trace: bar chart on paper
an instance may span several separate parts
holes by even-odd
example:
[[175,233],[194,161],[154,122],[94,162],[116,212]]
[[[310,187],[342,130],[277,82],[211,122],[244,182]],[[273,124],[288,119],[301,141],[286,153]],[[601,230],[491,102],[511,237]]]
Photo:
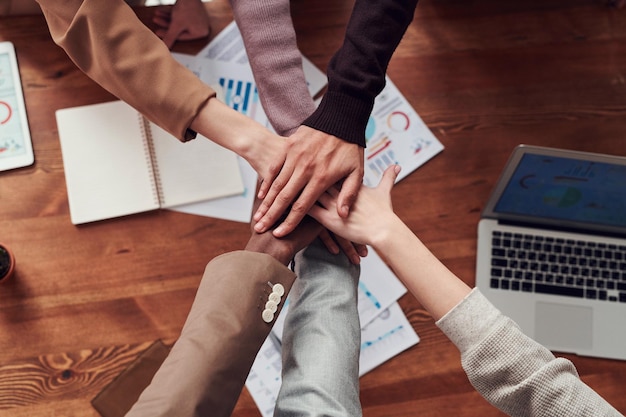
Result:
[[219,80],[219,84],[222,89],[224,102],[230,107],[239,112],[253,119],[258,121],[262,110],[257,89],[255,85],[249,81],[239,80],[222,77]]

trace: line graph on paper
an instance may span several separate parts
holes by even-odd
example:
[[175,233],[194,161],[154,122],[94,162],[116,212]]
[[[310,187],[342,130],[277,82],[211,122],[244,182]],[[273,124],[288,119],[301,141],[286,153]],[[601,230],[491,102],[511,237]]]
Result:
[[397,302],[391,305],[381,313],[361,331],[361,340],[359,364],[359,374],[362,375],[389,359],[419,342],[419,337],[402,311],[402,310]]

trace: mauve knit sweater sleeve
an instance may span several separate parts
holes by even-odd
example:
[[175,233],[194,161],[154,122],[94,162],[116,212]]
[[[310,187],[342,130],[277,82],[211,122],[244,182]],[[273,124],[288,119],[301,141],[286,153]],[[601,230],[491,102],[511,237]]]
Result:
[[330,61],[327,72],[329,82],[327,90],[319,106],[312,115],[305,120],[303,124],[338,137],[349,142],[365,147],[365,129],[376,97],[384,87],[386,70],[392,55],[412,20],[418,0],[356,0],[347,28],[343,44]]
[[525,335],[511,319],[502,314],[475,288],[468,296],[437,322],[438,326],[457,347],[461,354],[462,365],[470,381],[479,393],[493,405],[511,416],[543,416],[547,417],[562,416],[591,417],[622,415],[593,390],[579,379],[576,369],[569,360],[555,357],[549,350]]
[[296,36],[291,18],[288,0],[231,0],[235,18],[242,35],[259,90],[261,100],[271,123],[279,134],[288,134],[302,124],[365,147],[365,129],[375,98],[385,85],[385,74],[390,59],[412,19],[418,0],[357,0],[347,27],[344,43],[332,58],[327,70],[329,85],[320,105],[316,110],[307,89],[301,65],[301,57],[296,42]]
[[289,0],[231,0],[234,17],[243,39],[263,107],[272,125],[278,134],[288,136],[316,109],[313,100],[308,90],[302,66],[301,55],[296,42],[296,36],[290,13]]

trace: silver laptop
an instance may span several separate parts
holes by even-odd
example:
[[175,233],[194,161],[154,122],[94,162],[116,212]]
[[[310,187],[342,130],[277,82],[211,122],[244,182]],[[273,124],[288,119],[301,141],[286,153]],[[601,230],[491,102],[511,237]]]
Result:
[[524,332],[551,350],[605,358],[626,359],[626,201],[626,158],[606,155],[521,145],[515,148],[482,213],[478,229],[477,268],[476,285],[495,306],[518,323]]

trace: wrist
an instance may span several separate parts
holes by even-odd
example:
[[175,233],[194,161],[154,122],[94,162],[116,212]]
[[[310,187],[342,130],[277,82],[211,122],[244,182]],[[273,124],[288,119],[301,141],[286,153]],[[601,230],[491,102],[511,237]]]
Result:
[[[251,237],[245,248],[246,251],[261,253],[271,256],[284,265],[288,265],[291,261],[293,257],[293,253],[283,246],[279,245],[273,245],[271,238],[265,238],[260,235]],[[272,232],[265,232],[268,233]]]
[[232,109],[215,97],[211,97],[206,103],[191,123],[190,128],[214,142],[228,149],[245,158],[247,153],[255,147],[254,141],[255,137],[255,132],[264,132],[265,128],[250,118]]
[[240,132],[240,150],[239,154],[247,161],[248,161],[259,174],[264,174],[258,171],[262,169],[263,162],[271,157],[274,151],[277,136],[261,125],[255,124],[257,126],[253,126]]
[[370,98],[357,97],[337,91],[328,90],[325,94],[316,110],[302,124],[312,128],[340,138],[347,142],[357,144],[363,148],[366,146],[365,141],[365,130],[372,110],[374,99]]
[[372,230],[376,230],[376,232],[372,233],[370,242],[368,243],[378,252],[384,252],[389,250],[394,247],[394,245],[406,235],[412,236],[413,234],[403,222],[399,219],[394,212],[391,217],[386,221],[372,228]]

